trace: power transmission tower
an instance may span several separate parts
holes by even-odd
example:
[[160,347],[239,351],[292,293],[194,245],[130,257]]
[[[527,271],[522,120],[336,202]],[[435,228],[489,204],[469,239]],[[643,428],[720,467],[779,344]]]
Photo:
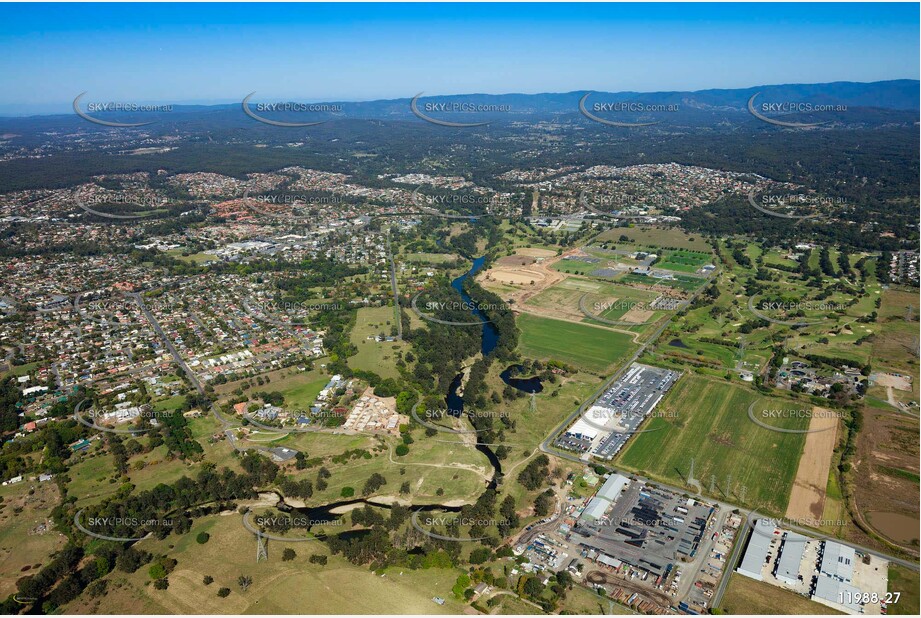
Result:
[[710,486],[709,493],[714,496],[715,486],[715,475],[711,474],[710,482]]
[[732,484],[731,486],[732,479],[732,475],[730,474],[728,475],[727,476],[726,486],[726,490],[725,494],[728,498],[731,493]]
[[536,412],[537,408],[536,399],[536,393],[532,393],[531,395],[529,407],[529,411],[532,412]]
[[691,459],[690,470],[689,475],[687,480],[688,484],[693,484],[695,480],[694,475],[694,458]]
[[256,538],[257,543],[256,552],[256,561],[267,560],[267,539],[260,534],[257,533]]
[[740,495],[740,502],[745,505],[745,499],[747,491],[747,486],[743,485],[742,484]]

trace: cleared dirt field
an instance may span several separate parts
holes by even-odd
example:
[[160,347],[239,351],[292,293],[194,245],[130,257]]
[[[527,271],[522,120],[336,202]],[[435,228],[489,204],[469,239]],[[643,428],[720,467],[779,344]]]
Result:
[[530,256],[518,255],[513,255],[511,256],[505,256],[496,260],[496,265],[500,267],[519,267],[528,266],[535,263],[536,259]]
[[837,438],[838,417],[832,411],[822,408],[815,408],[809,427],[810,433],[806,434],[804,451],[801,457],[786,513],[787,518],[809,525],[818,525],[823,516],[829,471]]
[[853,493],[856,510],[867,526],[884,538],[916,555],[919,523],[919,466],[918,419],[896,411],[877,408],[865,408],[863,412],[863,429],[858,435],[858,453],[854,462]]
[[541,251],[549,254],[548,259],[520,266],[523,259],[519,256],[508,256],[502,259],[512,260],[511,265],[499,265],[477,275],[476,281],[485,287],[499,294],[505,299],[517,305],[523,304],[526,300],[557,283],[564,280],[565,276],[553,270],[549,267],[561,258],[555,256],[555,251],[539,249],[531,249],[527,251],[536,252]]
[[508,269],[489,269],[488,276],[492,279],[500,283],[524,286],[541,284],[546,278],[546,275],[536,270],[523,268],[514,270]]
[[551,257],[556,255],[556,251],[547,249],[537,248],[518,248],[515,254],[539,258]]

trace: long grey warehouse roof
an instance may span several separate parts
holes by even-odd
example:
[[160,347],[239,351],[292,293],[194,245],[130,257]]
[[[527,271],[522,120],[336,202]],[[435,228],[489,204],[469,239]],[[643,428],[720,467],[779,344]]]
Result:
[[758,519],[754,523],[754,529],[750,536],[747,548],[737,572],[748,577],[761,581],[761,568],[768,553],[775,528],[774,524],[770,520]]

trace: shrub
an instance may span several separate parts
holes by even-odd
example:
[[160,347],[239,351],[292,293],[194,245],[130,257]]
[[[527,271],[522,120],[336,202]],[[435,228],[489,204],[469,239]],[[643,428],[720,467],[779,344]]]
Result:
[[203,544],[207,543],[210,538],[209,534],[205,532],[201,532],[197,535],[196,539],[197,543],[202,544]]

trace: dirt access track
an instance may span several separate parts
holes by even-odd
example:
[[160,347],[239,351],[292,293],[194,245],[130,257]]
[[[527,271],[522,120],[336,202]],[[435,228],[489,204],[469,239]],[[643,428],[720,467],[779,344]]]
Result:
[[[558,256],[552,250],[520,248],[516,250],[515,256],[507,256],[499,259],[495,266],[477,276],[477,282],[484,283],[488,287],[500,284],[520,289],[499,292],[502,297],[513,301],[516,307],[520,308],[530,298],[564,279],[564,275],[550,268],[555,263],[566,256],[580,253],[581,249],[572,249]],[[543,258],[537,260],[532,258]]]
[[786,518],[808,525],[816,525],[823,517],[828,477],[837,438],[838,414],[832,410],[816,407],[813,412],[799,465],[786,512]]

